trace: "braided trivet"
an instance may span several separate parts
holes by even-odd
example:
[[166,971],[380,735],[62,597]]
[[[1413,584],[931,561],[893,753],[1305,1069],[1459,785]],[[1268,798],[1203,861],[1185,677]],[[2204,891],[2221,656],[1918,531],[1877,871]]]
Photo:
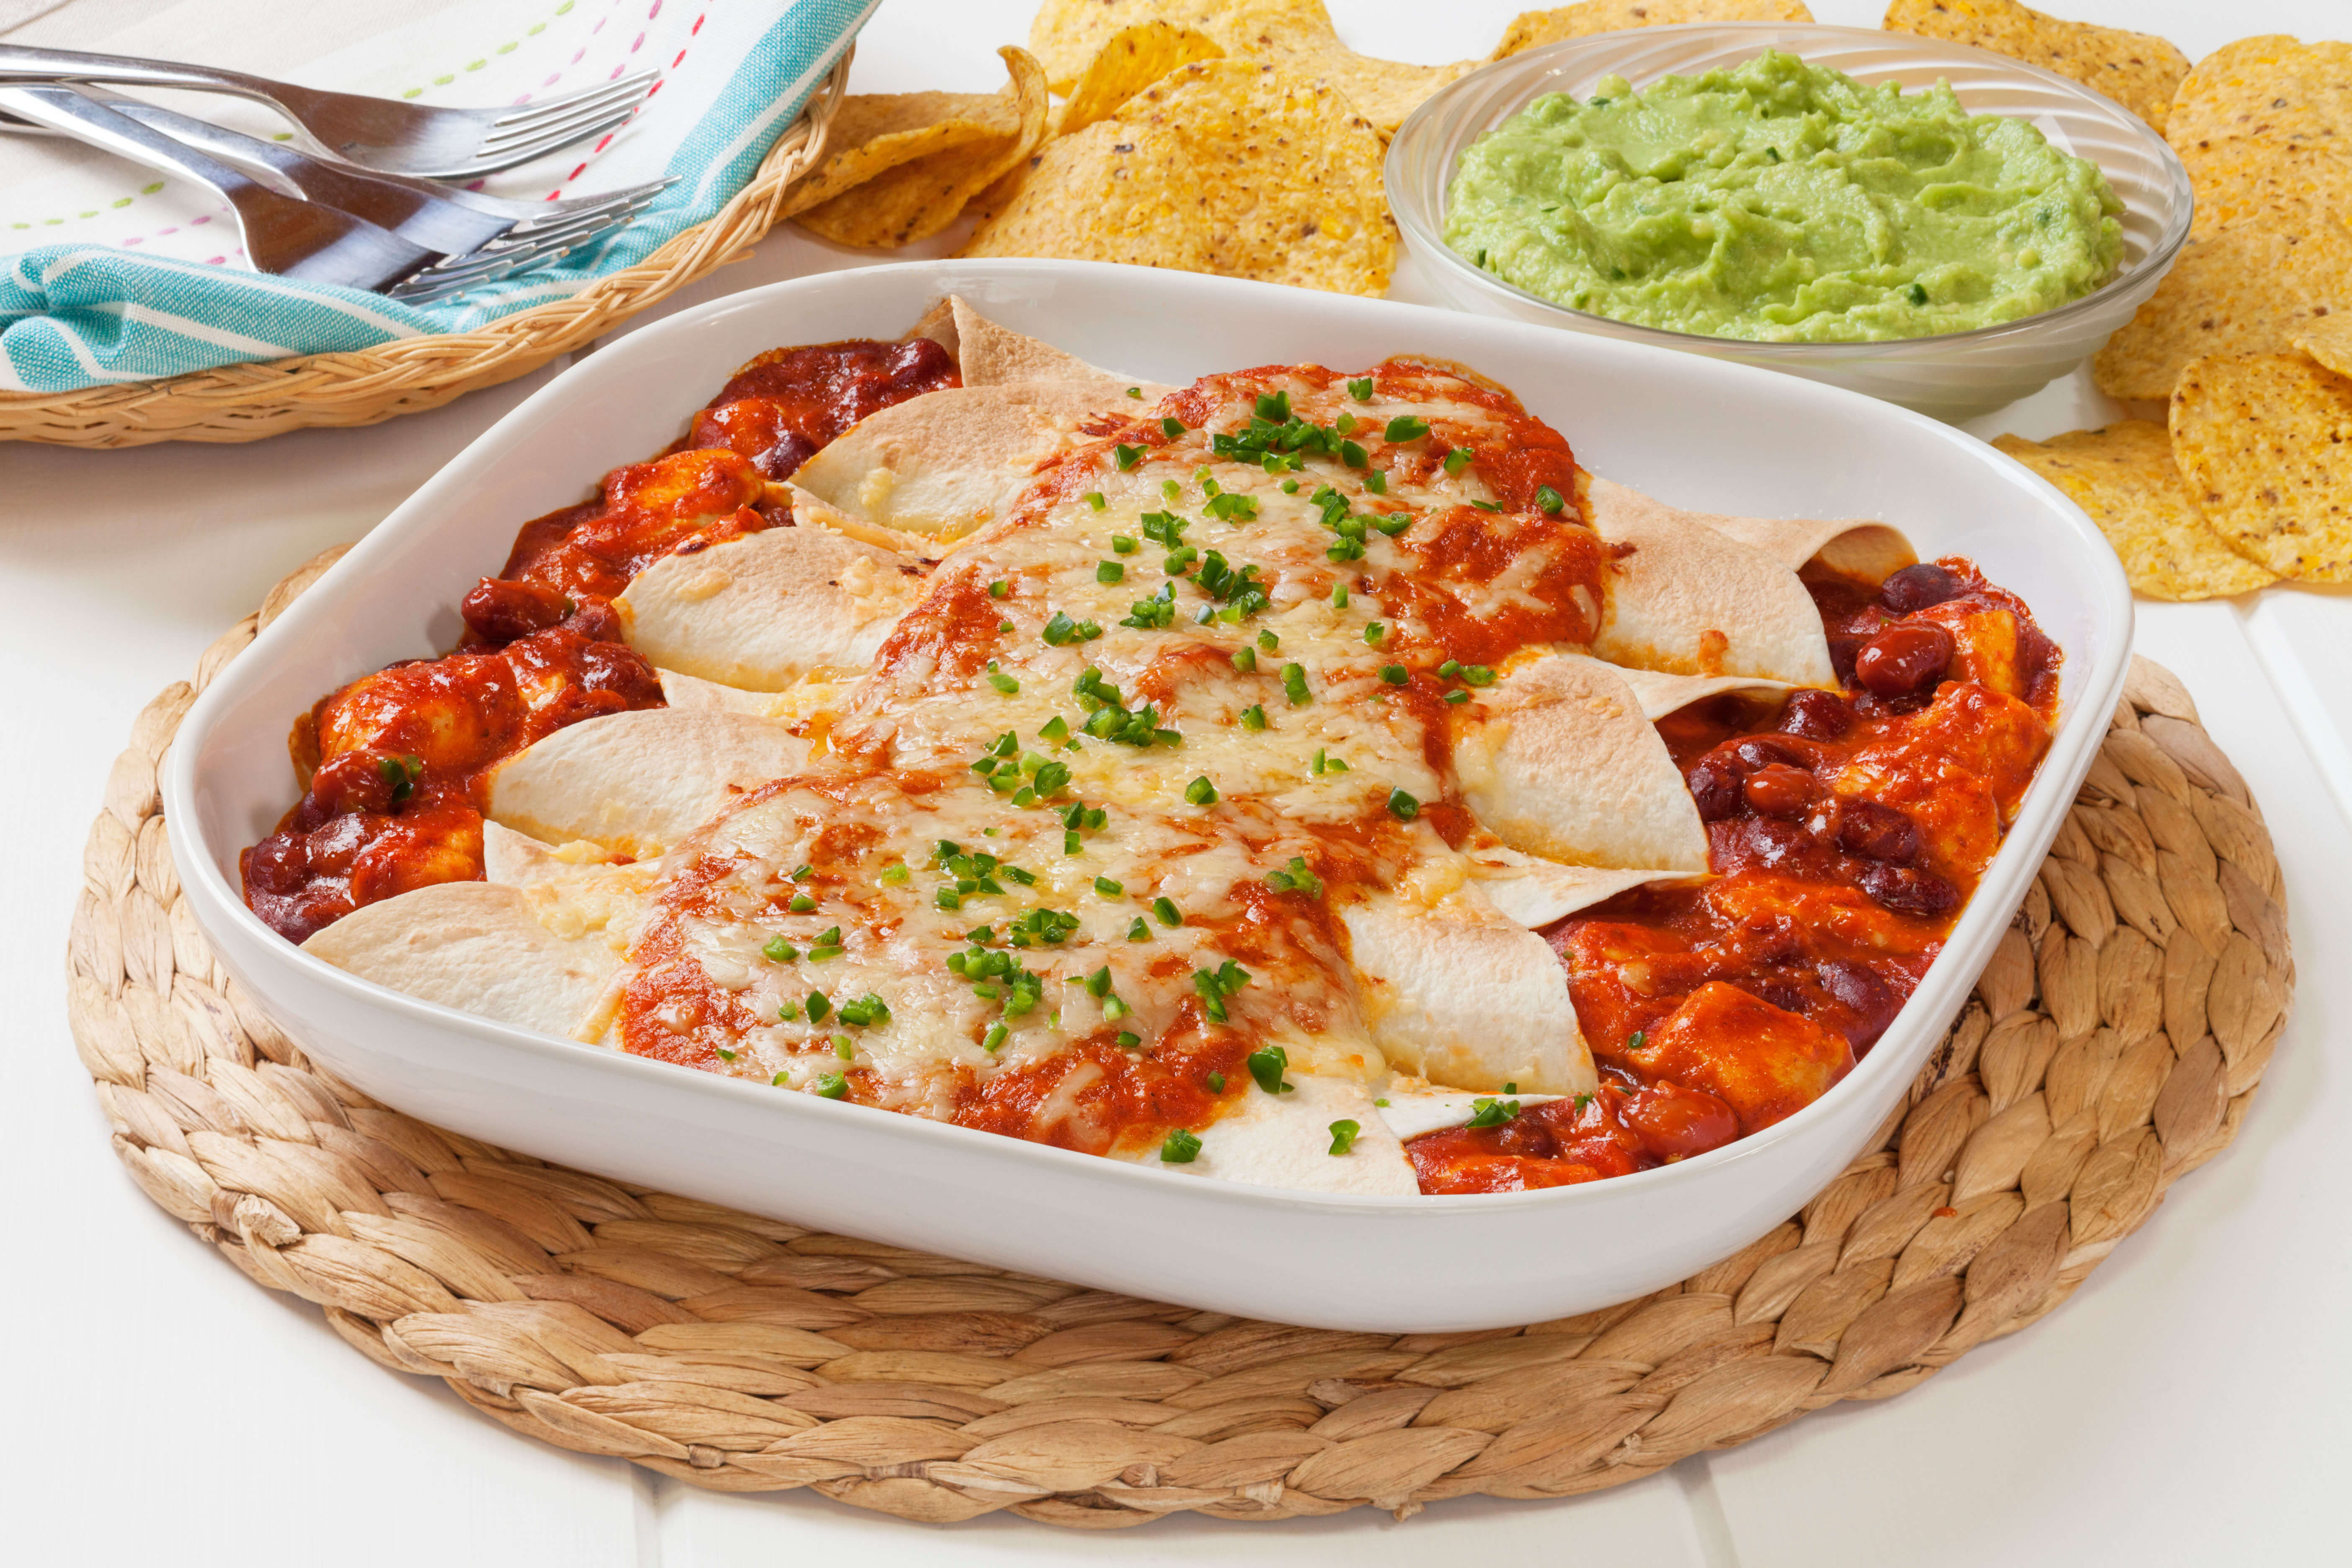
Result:
[[144,1192],[260,1284],[315,1301],[349,1342],[387,1368],[443,1378],[467,1403],[527,1436],[727,1490],[812,1487],[843,1501],[935,1523],[1004,1508],[1051,1524],[1115,1528],[1180,1510],[1261,1521],[1464,1496],[1552,1497],[1619,1484],[1840,1401],[1898,1394],[1977,1345],[2048,1313],[2155,1208],[2169,1184],[2229,1144],[2284,1024],[2293,979],[2279,868],[2246,788],[2168,671],[2137,659],[2103,751],[2039,879],[1953,1029],[1877,1143],[1791,1220],[1735,1257],[1640,1301],[1514,1330],[1396,1337],[1236,1321],[765,1220],[560,1168],[408,1120],[328,1078],[220,971],[179,895],[156,789],[158,765],[194,694],[329,563],[323,556],[287,581],[140,716],[92,829],[69,948],[70,1022],[125,1165]]

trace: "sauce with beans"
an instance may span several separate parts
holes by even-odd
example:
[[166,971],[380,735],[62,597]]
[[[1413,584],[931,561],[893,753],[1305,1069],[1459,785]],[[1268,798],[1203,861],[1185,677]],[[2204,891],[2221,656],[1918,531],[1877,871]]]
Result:
[[2057,700],[2059,653],[2016,596],[1987,583],[1968,561],[1956,558],[1906,568],[1878,585],[1808,572],[1843,690],[1800,690],[1769,701],[1729,694],[1668,714],[1658,725],[1708,828],[1712,878],[1702,885],[1640,888],[1566,919],[1543,932],[1569,970],[1572,1000],[1602,1081],[1597,1093],[1518,1108],[1505,1097],[1486,1114],[1494,1125],[1442,1130],[1407,1143],[1424,1193],[1510,1192],[1597,1180],[1687,1158],[1780,1121],[1826,1092],[1871,1048],[1925,975],[2000,838],[2048,744]]
[[694,421],[685,440],[665,455],[612,471],[595,500],[526,522],[499,576],[485,579],[462,601],[466,639],[442,658],[401,662],[329,694],[298,721],[289,744],[305,793],[274,832],[240,857],[246,902],[276,931],[298,943],[354,909],[430,883],[481,879],[483,811],[496,765],[550,733],[592,716],[664,705],[656,671],[624,642],[613,600],[654,561],[793,521],[773,485],[866,415],[928,391],[961,384],[954,362],[937,342],[920,339],[894,342],[855,341],[772,351],[745,364]]

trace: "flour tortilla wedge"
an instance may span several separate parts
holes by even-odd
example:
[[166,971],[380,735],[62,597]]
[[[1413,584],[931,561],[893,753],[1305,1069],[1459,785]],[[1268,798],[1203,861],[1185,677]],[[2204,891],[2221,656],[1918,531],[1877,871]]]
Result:
[[1543,658],[1513,669],[1458,711],[1454,761],[1465,802],[1493,834],[1516,849],[1570,865],[1704,872],[1707,866],[1707,836],[1681,774],[1637,698],[1614,668],[1600,660],[1564,655]]
[[488,816],[493,821],[551,845],[583,839],[640,860],[656,858],[691,834],[743,791],[800,770],[808,758],[808,743],[780,724],[730,711],[656,709],[615,714],[586,721],[547,736],[500,765],[490,780]]
[[1503,917],[1531,930],[1538,930],[1630,889],[1656,883],[1689,880],[1694,873],[1656,868],[1567,866],[1499,846],[1466,850],[1477,889]]
[[776,692],[810,675],[845,678],[864,673],[893,625],[919,595],[923,581],[919,561],[845,537],[828,529],[803,525],[747,534],[689,556],[665,556],[634,580],[619,599],[630,645],[660,668],[751,692]]
[[725,710],[765,719],[782,719],[783,700],[776,693],[751,690],[656,668],[667,705],[674,710]]
[[569,941],[600,934],[617,957],[625,953],[637,934],[657,877],[657,862],[622,859],[603,847],[584,839],[552,847],[491,820],[484,824],[485,880],[515,888],[524,893],[535,921],[556,936]]
[[1137,386],[1150,402],[1171,389],[1097,367],[1047,342],[1008,329],[974,310],[961,296],[950,295],[936,303],[908,335],[931,338],[957,360],[961,382],[964,388],[1034,382],[1108,382],[1123,396],[1127,387]]
[[[1407,1142],[1434,1131],[1462,1126],[1477,1115],[1483,1102],[1495,1099],[1494,1095],[1438,1091],[1412,1091],[1391,1087],[1380,1097],[1379,1116],[1399,1141]],[[1524,1108],[1562,1098],[1557,1095],[1512,1093],[1507,1098]]]
[[1633,692],[1645,718],[1654,721],[1700,700],[1727,692],[1748,692],[1760,698],[1770,698],[1792,689],[1789,682],[1746,676],[1690,676],[1612,666]]
[[1367,1028],[1391,1065],[1443,1086],[1491,1092],[1509,1081],[1530,1092],[1573,1093],[1594,1088],[1595,1074],[1569,993],[1565,969],[1544,940],[1500,913],[1473,887],[1449,893],[1432,905],[1381,892],[1339,910]]
[[[1286,1076],[1290,1091],[1270,1094],[1253,1086],[1215,1121],[1195,1131],[1201,1148],[1191,1162],[1162,1162],[1155,1149],[1129,1156],[1133,1161],[1173,1174],[1213,1178],[1294,1190],[1380,1195],[1411,1195],[1418,1193],[1418,1181],[1397,1137],[1383,1121],[1369,1089],[1356,1079],[1293,1071]],[[1358,1130],[1348,1153],[1333,1155],[1333,1122],[1354,1121]]]
[[862,421],[796,470],[792,482],[796,506],[803,496],[856,524],[905,536],[910,548],[924,539],[950,540],[964,537],[996,518],[1024,489],[1038,464],[1077,441],[1079,426],[1107,416],[1123,419],[1144,406],[1105,381],[1055,381],[966,387],[936,391],[881,411]]
[[1602,626],[1591,647],[1594,654],[1614,664],[1676,674],[1758,676],[1801,686],[1832,687],[1836,682],[1818,611],[1792,565],[1711,525],[1708,515],[1683,511],[1611,481],[1594,479],[1590,487],[1587,513],[1597,532],[1613,544],[1632,546],[1610,581]]
[[534,919],[530,898],[520,888],[482,881],[428,885],[359,909],[304,942],[303,951],[359,977],[418,998],[545,1034],[566,1037],[594,1009],[619,958],[599,935],[562,938]]

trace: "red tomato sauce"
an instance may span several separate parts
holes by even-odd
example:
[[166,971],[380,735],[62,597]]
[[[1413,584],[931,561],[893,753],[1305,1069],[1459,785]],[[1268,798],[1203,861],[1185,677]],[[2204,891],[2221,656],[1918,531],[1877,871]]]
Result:
[[1516,1191],[1602,1179],[1699,1154],[1790,1116],[1834,1086],[1875,1043],[1923,978],[1999,843],[2050,742],[2061,656],[2018,598],[1987,582],[1969,562],[1952,557],[1871,584],[1808,573],[1843,690],[1801,690],[1767,702],[1734,694],[1691,705],[1658,723],[1708,829],[1712,877],[1702,884],[1637,889],[1564,920],[1543,932],[1565,964],[1580,1023],[1601,1078],[1599,1092],[1522,1108],[1500,1096],[1483,1126],[1432,1132],[1406,1145],[1425,1194]]
[[740,369],[670,452],[607,475],[595,500],[524,523],[501,574],[482,580],[462,603],[467,637],[444,657],[399,663],[329,694],[297,721],[289,744],[305,793],[271,834],[240,856],[247,906],[287,940],[299,942],[360,906],[436,882],[479,879],[488,777],[499,763],[551,732],[599,714],[663,706],[656,671],[624,642],[612,600],[656,561],[793,521],[770,488],[861,418],[925,392],[961,384],[955,363],[937,342],[920,339],[897,342],[855,341],[772,351]]

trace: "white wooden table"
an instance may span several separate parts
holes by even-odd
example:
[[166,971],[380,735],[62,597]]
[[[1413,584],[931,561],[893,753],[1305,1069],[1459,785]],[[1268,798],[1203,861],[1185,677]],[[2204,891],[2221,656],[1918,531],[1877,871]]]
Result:
[[[2244,603],[2140,606],[2138,647],[2180,674],[2265,811],[2285,867],[2302,983],[2294,1022],[2234,1149],[2189,1180],[2058,1314],[1886,1405],[1842,1408],[1628,1487],[1563,1503],[1445,1502],[1402,1526],[1373,1511],[1262,1527],[1179,1517],[1133,1532],[1070,1534],[1000,1514],[943,1531],[848,1510],[807,1493],[723,1497],[518,1439],[432,1385],[387,1374],[352,1353],[305,1304],[260,1291],[147,1202],[121,1173],[63,1023],[62,951],[86,828],[133,714],[279,576],[319,549],[356,536],[553,371],[365,431],[306,432],[245,447],[165,446],[102,455],[0,445],[0,689],[7,692],[0,811],[20,849],[0,875],[0,990],[13,1011],[1,1167],[12,1200],[5,1311],[15,1394],[5,1425],[7,1559],[25,1563],[495,1563],[519,1568],[708,1568],[751,1562],[982,1564],[1078,1561],[1486,1564],[1621,1561],[1653,1568],[2343,1562],[2342,1480],[2352,1454],[2350,1161],[2336,1119],[2352,1120],[2352,1087],[2331,1026],[2352,1009],[2352,605],[2327,590],[2274,589]],[[1030,0],[890,0],[860,45],[859,91],[996,88],[995,45],[1025,37]],[[2352,36],[2346,0],[2050,0],[2067,15],[2164,32],[2194,57],[2246,32]],[[1488,47],[1516,0],[1331,0],[1349,41],[1372,52],[1436,61]],[[201,35],[201,0],[112,0],[74,9],[121,32],[34,20],[12,39],[153,52]],[[871,260],[787,230],[677,301],[677,307],[772,280]],[[2035,436],[2105,422],[2117,414],[2080,375],[1973,427]],[[1874,26],[1879,0],[1811,0],[1820,20]],[[299,75],[299,26],[268,64]],[[1408,268],[1395,295],[1429,298]],[[43,7],[11,0],[0,24]]]

